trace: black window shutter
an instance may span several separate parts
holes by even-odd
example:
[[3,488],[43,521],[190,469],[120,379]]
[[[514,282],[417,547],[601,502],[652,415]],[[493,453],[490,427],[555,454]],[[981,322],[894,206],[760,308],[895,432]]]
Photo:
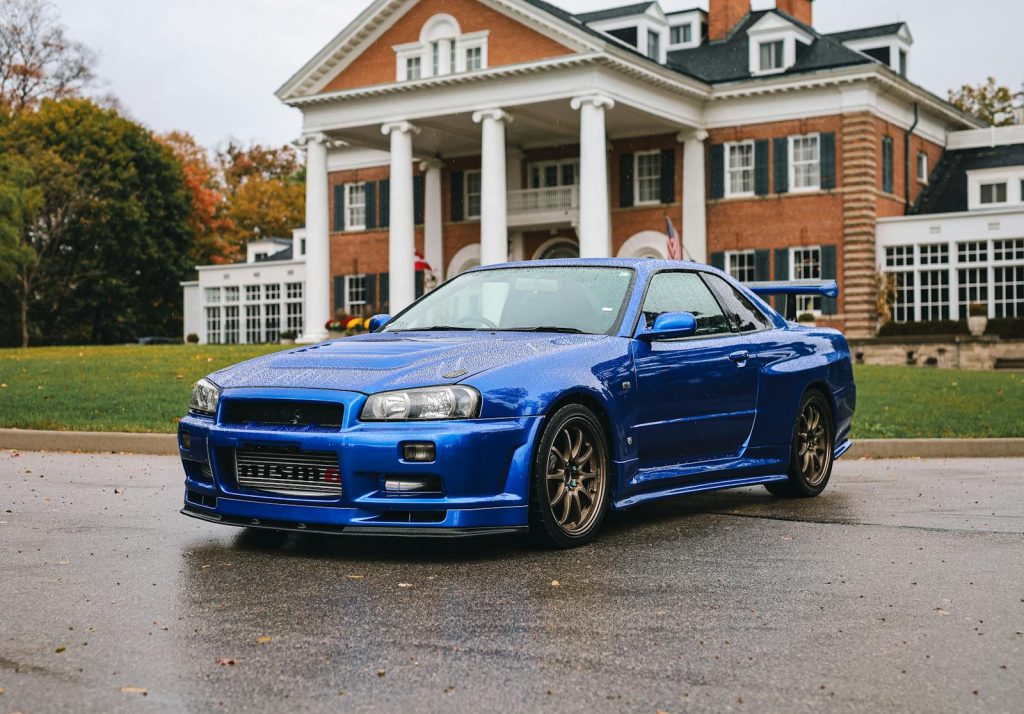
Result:
[[424,175],[413,176],[414,219],[415,225],[422,225],[424,222],[424,209],[425,205],[424,188]]
[[424,293],[424,270],[416,270],[414,276],[415,274],[415,296],[418,300]]
[[724,252],[713,252],[711,255],[711,266],[724,271],[725,269],[725,256]]
[[378,186],[380,207],[380,217],[379,226],[383,228],[389,227],[390,221],[390,183],[389,179],[385,179],[378,182]]
[[661,150],[660,199],[662,203],[673,203],[675,200],[675,180],[676,152],[674,148],[670,148]]
[[335,311],[340,310],[344,308],[344,298],[345,280],[344,276],[334,276],[334,300],[333,302]]
[[724,145],[720,144],[715,144],[710,146],[709,152],[710,160],[710,191],[712,199],[720,199],[724,197],[725,186]]
[[755,263],[754,278],[758,281],[762,281],[769,280],[770,272],[769,264],[770,254],[770,250],[754,250]]
[[755,143],[755,191],[756,195],[766,195],[770,193],[769,176],[769,169],[770,165],[769,156],[769,140],[757,140]]
[[451,173],[451,222],[460,222],[464,220],[464,172],[460,171],[455,171]]
[[378,292],[379,296],[378,303],[378,310],[381,314],[385,314],[389,312],[389,273],[386,272],[378,274]]
[[345,185],[335,185],[333,189],[334,195],[334,207],[333,230],[339,232],[345,230]]
[[775,254],[774,279],[778,281],[784,281],[789,279],[789,252],[787,248],[779,248],[774,250]]
[[620,203],[620,207],[632,207],[634,204],[634,155],[631,153],[621,154],[619,159],[620,177],[619,185]]
[[774,188],[776,193],[780,194],[788,192],[788,158],[789,142],[788,137],[774,138]]
[[832,131],[820,134],[820,170],[821,174],[820,181],[822,189],[833,189],[837,186],[836,173],[836,156],[835,135]]
[[364,184],[365,196],[365,224],[367,229],[375,229],[377,225],[376,185],[374,182],[368,182]]
[[364,293],[367,306],[363,307],[364,311],[368,306],[371,311],[375,311],[377,303],[376,286],[376,274],[368,274],[364,276]]
[[[821,271],[822,279],[827,280],[834,280],[837,276],[836,253],[836,246],[832,245],[825,245],[821,247]],[[833,298],[822,298],[822,313],[828,315],[834,315],[837,311],[837,301]]]

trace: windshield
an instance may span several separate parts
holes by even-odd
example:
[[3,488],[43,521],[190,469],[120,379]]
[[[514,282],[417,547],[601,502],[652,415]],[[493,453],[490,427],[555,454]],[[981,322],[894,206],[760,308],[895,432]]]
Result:
[[387,325],[386,332],[417,330],[480,330],[557,332],[607,334],[617,325],[632,281],[633,271],[625,268],[587,267],[577,266],[555,267],[546,266],[478,271],[463,274],[428,294]]

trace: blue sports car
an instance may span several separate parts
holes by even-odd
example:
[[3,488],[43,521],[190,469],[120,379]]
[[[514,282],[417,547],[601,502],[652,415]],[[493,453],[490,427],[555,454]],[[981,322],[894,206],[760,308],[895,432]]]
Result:
[[271,354],[214,373],[197,383],[178,436],[186,477],[184,515],[235,526],[328,533],[450,536],[522,531],[556,548],[578,546],[593,539],[609,509],[621,509],[654,499],[700,491],[762,484],[778,496],[816,496],[827,486],[834,461],[848,449],[856,395],[848,343],[839,331],[793,325],[761,298],[766,295],[836,296],[835,282],[744,285],[708,265],[672,261],[603,259],[546,261],[480,267],[453,278],[396,315],[372,318],[371,333]]

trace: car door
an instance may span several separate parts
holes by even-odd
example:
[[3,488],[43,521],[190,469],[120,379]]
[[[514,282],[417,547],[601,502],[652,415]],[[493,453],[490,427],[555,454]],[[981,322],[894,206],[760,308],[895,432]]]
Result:
[[652,324],[657,315],[666,312],[691,312],[697,317],[697,333],[692,337],[670,340],[633,340],[637,387],[637,423],[635,430],[640,468],[656,468],[739,455],[750,433],[755,413],[758,384],[758,370],[748,335],[734,331],[729,316],[697,271],[665,271],[653,275],[643,304],[640,327]]

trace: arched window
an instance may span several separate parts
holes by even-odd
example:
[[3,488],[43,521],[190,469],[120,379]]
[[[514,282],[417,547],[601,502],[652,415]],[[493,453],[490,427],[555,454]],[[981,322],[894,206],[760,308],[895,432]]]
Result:
[[487,65],[487,31],[463,34],[459,22],[450,14],[440,13],[430,18],[421,29],[419,41],[395,47],[397,63],[396,73],[398,81],[411,81],[485,69]]

